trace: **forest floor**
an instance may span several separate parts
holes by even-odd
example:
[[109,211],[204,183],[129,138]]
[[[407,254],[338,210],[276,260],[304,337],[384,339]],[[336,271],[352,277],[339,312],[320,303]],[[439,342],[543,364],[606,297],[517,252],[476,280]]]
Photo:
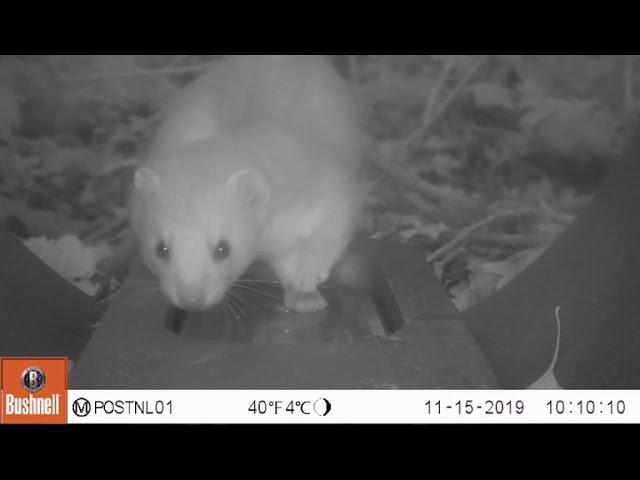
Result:
[[[419,56],[346,56],[335,58],[337,67],[351,81],[362,108],[365,137],[365,177],[371,192],[358,230],[368,236],[408,243],[423,253],[461,311],[504,286],[542,253],[589,202],[629,139],[638,106],[634,56]],[[128,223],[127,199],[133,174],[171,96],[220,56],[171,55],[139,56],[0,56],[0,220],[56,271],[89,294],[108,303],[125,277],[103,273],[125,237]]]

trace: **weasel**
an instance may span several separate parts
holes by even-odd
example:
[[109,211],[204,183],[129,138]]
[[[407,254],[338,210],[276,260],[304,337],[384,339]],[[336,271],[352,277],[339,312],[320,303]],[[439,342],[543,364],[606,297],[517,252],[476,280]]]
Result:
[[234,56],[223,60],[181,92],[169,106],[145,164],[135,172],[131,208],[131,225],[139,241],[142,258],[159,279],[163,293],[176,306],[185,310],[205,310],[221,301],[230,287],[257,258],[270,264],[283,287],[285,308],[298,312],[313,312],[328,305],[316,287],[328,278],[331,268],[348,246],[362,202],[357,173],[360,159],[357,114],[350,88],[325,57],[317,56]]

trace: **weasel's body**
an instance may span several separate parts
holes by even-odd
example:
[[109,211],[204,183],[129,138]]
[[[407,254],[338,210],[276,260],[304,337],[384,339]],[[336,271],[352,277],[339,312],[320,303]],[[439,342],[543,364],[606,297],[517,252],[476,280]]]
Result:
[[140,240],[143,258],[160,279],[164,292],[175,305],[188,309],[204,309],[217,303],[253,260],[260,258],[270,263],[285,289],[285,306],[298,311],[311,311],[327,305],[317,291],[318,284],[326,280],[333,264],[345,249],[352,233],[360,203],[356,179],[358,160],[358,142],[356,116],[347,86],[326,60],[320,57],[263,56],[259,57],[233,57],[222,62],[181,93],[171,105],[152,148],[147,165],[136,172],[132,211],[132,225]]

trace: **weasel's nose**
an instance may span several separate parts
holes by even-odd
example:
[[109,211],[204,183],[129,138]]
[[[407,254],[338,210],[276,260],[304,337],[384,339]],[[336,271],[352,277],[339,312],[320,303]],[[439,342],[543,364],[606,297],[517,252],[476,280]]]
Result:
[[179,307],[185,310],[195,311],[202,310],[205,305],[205,297],[202,295],[179,295],[177,298],[179,305]]

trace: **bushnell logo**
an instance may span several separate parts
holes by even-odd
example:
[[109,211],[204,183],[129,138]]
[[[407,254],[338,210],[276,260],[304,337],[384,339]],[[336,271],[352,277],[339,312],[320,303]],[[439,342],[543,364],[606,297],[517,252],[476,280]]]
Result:
[[1,381],[1,396],[0,423],[67,423],[67,360],[63,358],[26,358],[14,357],[0,359]]
[[35,393],[41,390],[45,386],[46,378],[44,372],[40,369],[36,367],[28,367],[22,372],[21,379],[22,384],[25,389],[26,390],[31,393]]

